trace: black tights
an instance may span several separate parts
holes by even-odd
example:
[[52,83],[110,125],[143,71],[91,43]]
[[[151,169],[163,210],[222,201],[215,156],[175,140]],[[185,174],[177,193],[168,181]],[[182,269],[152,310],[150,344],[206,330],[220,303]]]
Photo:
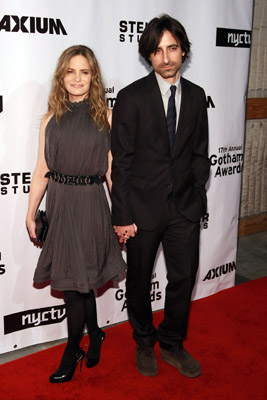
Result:
[[79,348],[79,343],[82,336],[83,330],[86,324],[89,336],[90,337],[96,337],[100,335],[102,331],[98,326],[97,320],[96,303],[94,293],[92,290],[90,292],[85,294],[74,291],[64,291],[67,313],[68,341],[63,356],[60,366],[64,368],[72,361],[74,356]]

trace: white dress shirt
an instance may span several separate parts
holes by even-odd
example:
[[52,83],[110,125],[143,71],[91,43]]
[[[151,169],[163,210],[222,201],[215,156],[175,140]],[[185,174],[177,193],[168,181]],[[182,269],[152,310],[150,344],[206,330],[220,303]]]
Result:
[[172,85],[162,78],[159,74],[155,72],[155,74],[160,90],[162,97],[165,113],[166,117],[167,116],[168,102],[171,95],[170,87],[172,86],[176,86],[175,100],[176,112],[176,129],[177,131],[177,127],[179,118],[181,99],[181,90],[180,75],[177,81]]

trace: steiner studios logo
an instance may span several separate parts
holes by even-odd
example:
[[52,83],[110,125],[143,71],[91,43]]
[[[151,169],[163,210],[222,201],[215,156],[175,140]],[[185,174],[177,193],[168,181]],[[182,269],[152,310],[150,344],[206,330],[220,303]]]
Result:
[[31,172],[14,172],[12,173],[4,173],[0,174],[0,195],[6,195],[10,193],[13,194],[18,194],[21,190],[22,188],[23,193],[27,194],[30,190],[31,176]]
[[135,42],[139,42],[141,35],[143,32],[148,23],[149,22],[137,21],[131,21],[121,20],[119,23],[119,33],[120,31],[119,40],[121,42],[128,42],[132,43]]
[[56,19],[44,17],[22,16],[21,17],[12,15],[4,15],[0,22],[0,31],[2,30],[8,32],[17,32],[30,33],[34,33],[47,34],[45,33],[60,35],[68,35],[60,19]]
[[221,47],[231,47],[246,48],[250,48],[251,42],[251,31],[249,30],[225,29],[227,28],[217,28],[216,41],[216,46]]
[[21,312],[4,316],[4,335],[14,332],[30,328],[38,327],[38,326],[55,324],[63,321],[66,317],[66,305],[58,305],[60,306],[55,306],[39,309],[28,310]]

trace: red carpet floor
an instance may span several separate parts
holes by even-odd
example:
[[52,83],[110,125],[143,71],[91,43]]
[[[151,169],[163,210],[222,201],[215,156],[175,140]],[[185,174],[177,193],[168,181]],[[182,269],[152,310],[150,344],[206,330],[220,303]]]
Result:
[[[265,277],[225,290],[207,298],[193,301],[188,334],[185,346],[202,364],[202,374],[199,378],[191,379],[184,377],[174,368],[160,360],[158,344],[155,349],[158,360],[158,377],[144,377],[138,373],[135,367],[135,345],[131,337],[131,329],[128,323],[121,324],[106,330],[107,337],[104,343],[100,364],[92,369],[83,368],[81,374],[77,369],[73,381],[57,385],[49,383],[48,377],[58,366],[65,345],[60,345],[0,366],[0,400],[51,400],[78,400],[82,399],[117,400],[163,400],[167,399],[188,400],[263,400],[267,398],[267,277]],[[156,325],[161,321],[162,311],[153,314]],[[84,337],[83,342],[85,351],[87,349],[88,339]]]

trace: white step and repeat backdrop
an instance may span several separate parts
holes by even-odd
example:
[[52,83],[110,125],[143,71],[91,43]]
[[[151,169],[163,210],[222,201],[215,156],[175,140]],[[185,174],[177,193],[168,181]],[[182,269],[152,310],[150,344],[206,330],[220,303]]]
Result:
[[[108,105],[112,108],[119,90],[131,82],[147,74],[149,70],[138,54],[138,40],[147,22],[162,13],[167,13],[182,22],[192,43],[191,59],[183,67],[183,76],[204,87],[206,92],[210,131],[211,176],[208,185],[208,211],[201,223],[200,267],[192,299],[204,297],[234,285],[241,176],[243,157],[243,145],[245,114],[245,100],[248,72],[252,18],[252,0],[150,0],[78,0],[74,2],[69,0],[2,0],[0,7],[0,50],[1,54],[0,73],[1,78],[0,95],[0,196],[1,203],[0,280],[0,353],[34,344],[66,337],[66,314],[63,299],[51,296],[50,287],[39,289],[33,287],[32,277],[40,251],[29,241],[25,226],[25,220],[31,176],[36,162],[39,124],[42,116],[46,111],[48,94],[57,59],[64,49],[75,44],[85,44],[94,50],[101,66],[106,89]],[[105,287],[97,300],[100,326],[104,326],[128,319],[125,298],[125,282],[123,278],[119,283]],[[162,251],[159,252],[151,286],[151,299],[154,311],[164,306],[165,268]]]

